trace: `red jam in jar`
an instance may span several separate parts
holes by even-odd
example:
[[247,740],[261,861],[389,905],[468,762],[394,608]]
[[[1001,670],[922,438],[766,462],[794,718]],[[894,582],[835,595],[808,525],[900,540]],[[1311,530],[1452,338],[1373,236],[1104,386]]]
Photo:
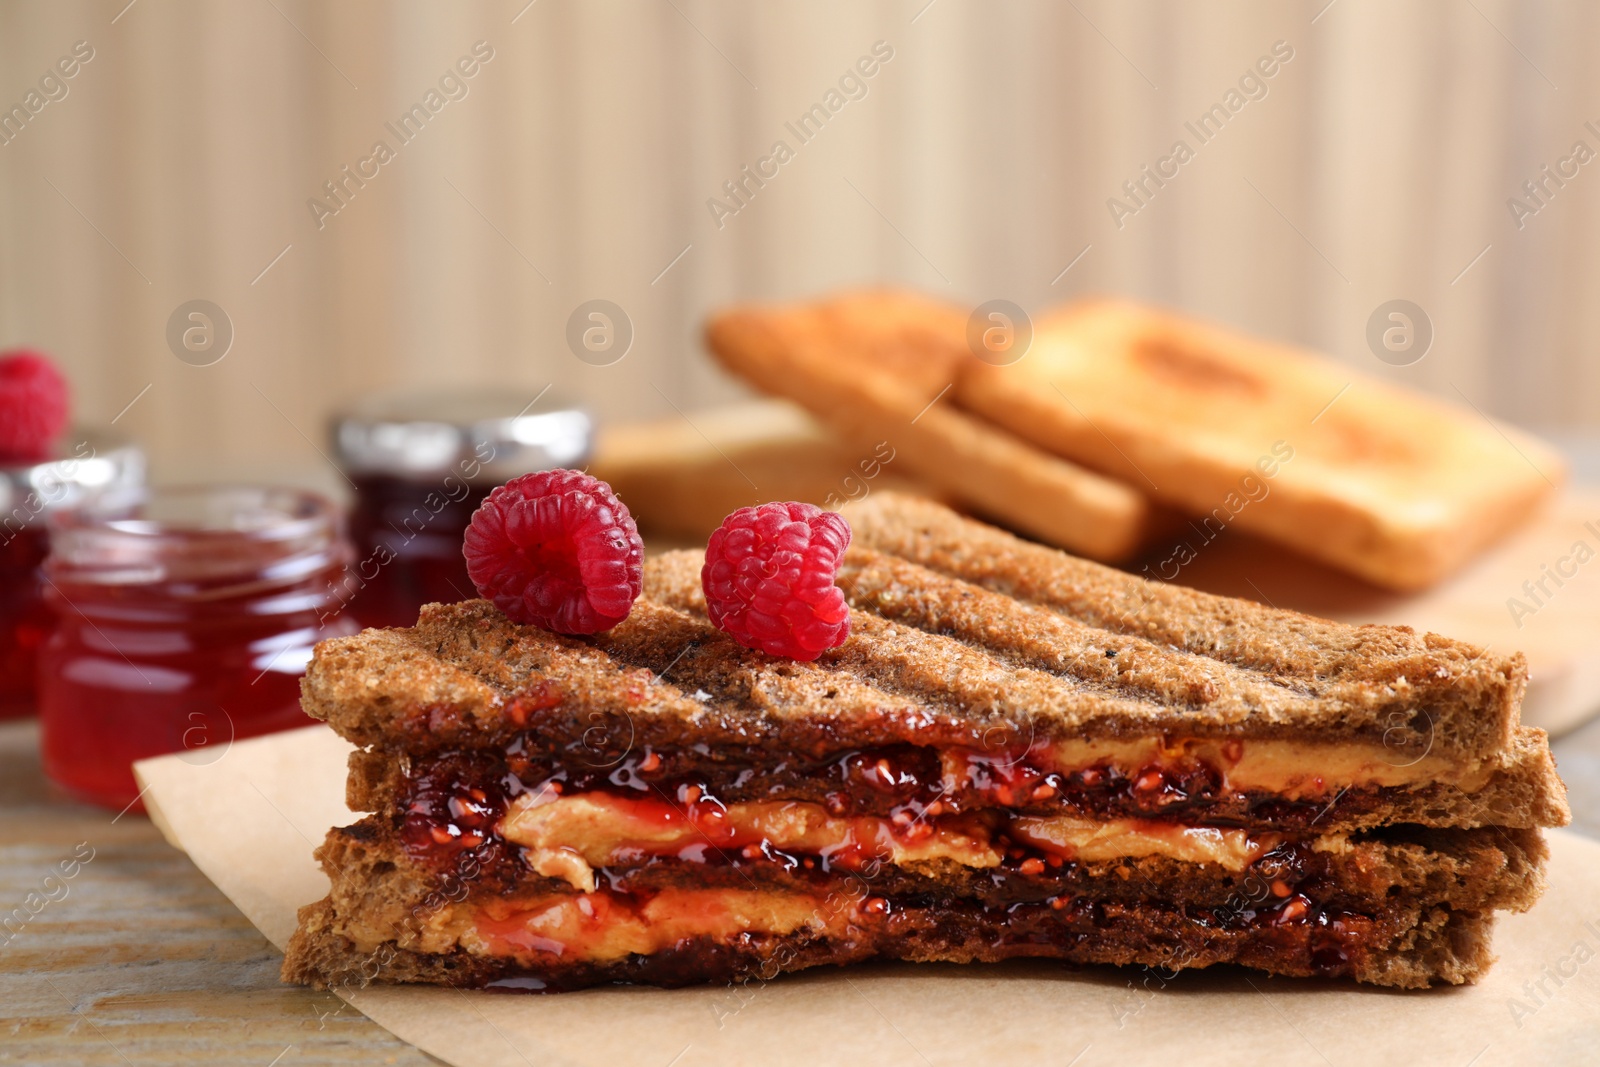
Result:
[[39,569],[45,558],[48,543],[43,521],[0,534],[0,718],[19,717],[30,712],[34,704],[36,656],[52,624],[52,614],[43,602]]
[[42,565],[48,552],[47,524],[50,513],[72,505],[89,493],[142,484],[144,467],[142,451],[107,433],[75,430],[61,441],[54,457],[42,462],[0,465],[0,720],[32,714],[35,708],[37,657],[55,619],[43,599]]
[[139,795],[130,764],[146,757],[177,751],[197,764],[224,760],[232,740],[311,724],[299,707],[299,680],[317,641],[359,629],[341,609],[350,551],[336,506],[318,495],[295,490],[247,487],[202,487],[106,493],[52,516],[50,554],[44,566],[45,598],[57,622],[40,655],[40,708],[44,770],[53,781],[81,799],[115,808],[127,808]]
[[364,626],[401,627],[415,625],[421,606],[429,602],[450,603],[477,596],[467,571],[461,545],[472,514],[494,487],[456,479],[436,486],[390,476],[353,475],[358,497],[350,515],[351,537],[360,550],[360,558],[353,566],[350,587],[354,593],[351,608]]
[[364,626],[414,626],[421,606],[430,602],[448,603],[476,597],[462,554],[463,536],[474,511],[493,488],[521,474],[549,468],[582,466],[589,457],[593,423],[583,411],[548,401],[543,393],[525,398],[506,392],[443,392],[371,396],[335,420],[332,429],[334,455],[358,492],[350,523],[357,554],[348,576],[349,608]]

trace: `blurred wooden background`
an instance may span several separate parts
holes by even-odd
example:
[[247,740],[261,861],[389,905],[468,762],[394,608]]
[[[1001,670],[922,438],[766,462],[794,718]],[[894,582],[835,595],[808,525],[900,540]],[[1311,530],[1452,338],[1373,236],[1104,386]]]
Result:
[[[336,485],[318,451],[329,409],[372,387],[494,383],[530,398],[549,382],[612,419],[683,411],[739,395],[699,351],[698,324],[707,309],[736,298],[797,296],[860,281],[898,280],[969,304],[1002,296],[1033,310],[1087,289],[1133,293],[1314,347],[1539,429],[1573,434],[1600,427],[1600,302],[1600,165],[1582,165],[1519,230],[1506,201],[1583,142],[1600,152],[1600,66],[1590,60],[1600,21],[1595,5],[1503,2],[1117,3],[724,3],[707,0],[546,0],[467,4],[228,0],[13,0],[0,7],[0,108],[23,104],[58,60],[86,40],[94,56],[0,146],[0,344],[42,345],[69,367],[87,419],[118,422],[148,443],[161,479],[269,476]],[[1294,56],[1138,213],[1116,226],[1105,202],[1178,139],[1280,40]],[[1437,332],[1431,353],[1414,367],[1388,368],[1366,349],[1371,310],[1397,296],[1425,307]],[[603,368],[577,360],[563,339],[569,312],[592,297],[622,305],[636,328],[628,356]],[[189,299],[213,300],[233,322],[233,348],[211,367],[180,362],[165,341],[168,316]],[[894,54],[808,144],[786,129],[881,40]],[[482,40],[494,54],[408,145],[386,130]],[[782,138],[796,155],[721,228],[705,203]],[[306,203],[382,139],[397,152],[321,229]]]

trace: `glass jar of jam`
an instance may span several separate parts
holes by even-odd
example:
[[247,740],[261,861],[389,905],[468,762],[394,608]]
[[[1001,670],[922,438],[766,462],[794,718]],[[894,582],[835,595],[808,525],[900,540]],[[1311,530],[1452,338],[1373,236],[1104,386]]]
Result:
[[145,466],[142,451],[109,433],[77,431],[66,436],[52,458],[34,463],[0,465],[0,720],[33,713],[36,702],[36,658],[54,619],[43,599],[42,565],[48,551],[47,518],[52,512],[79,502],[90,492],[136,487],[143,483]]
[[177,751],[198,763],[222,759],[233,740],[312,723],[299,708],[299,681],[317,640],[356,632],[357,625],[341,610],[344,576],[352,555],[336,505],[320,496],[299,490],[249,487],[200,487],[127,491],[97,495],[50,518],[50,552],[43,569],[46,599],[56,623],[39,656],[43,766],[49,778],[79,798],[118,809],[134,803],[138,793],[130,764],[137,759]]
[[474,511],[493,488],[518,475],[556,467],[580,467],[588,462],[592,444],[593,422],[584,411],[547,401],[543,394],[530,400],[506,392],[376,395],[333,420],[332,435],[336,458],[358,491],[349,526],[358,555],[349,572],[350,609],[363,626],[413,626],[422,604],[455,602],[476,596],[462,556],[463,535]]

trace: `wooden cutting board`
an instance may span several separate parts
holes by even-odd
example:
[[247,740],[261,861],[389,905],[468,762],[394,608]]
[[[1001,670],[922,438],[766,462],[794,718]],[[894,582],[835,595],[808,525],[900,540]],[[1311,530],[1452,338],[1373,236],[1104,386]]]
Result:
[[[1522,716],[1525,722],[1560,734],[1600,712],[1600,490],[1571,487],[1524,526],[1445,583],[1420,594],[1398,594],[1380,589],[1258,539],[1227,531],[1209,544],[1194,530],[1188,535],[1196,557],[1178,570],[1175,582],[1341,621],[1411,626],[1507,652],[1522,651],[1528,658],[1531,678]],[[1148,576],[1158,574],[1172,554],[1170,546],[1128,569]]]

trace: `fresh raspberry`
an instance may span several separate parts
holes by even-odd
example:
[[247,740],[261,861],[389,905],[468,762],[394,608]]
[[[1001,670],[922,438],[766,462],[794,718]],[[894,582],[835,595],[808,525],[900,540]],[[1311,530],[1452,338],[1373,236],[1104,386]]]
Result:
[[14,349],[0,354],[0,461],[26,461],[47,458],[51,449],[66,428],[69,416],[69,388],[67,382],[48,357],[39,352],[26,349]]
[[556,469],[521,476],[494,490],[473,515],[463,541],[468,574],[481,595],[489,599],[510,619],[562,634],[588,634],[611,628],[625,619],[642,588],[642,544],[633,518],[607,484],[579,471]]
[[728,516],[710,538],[701,575],[710,621],[743,645],[774,655],[805,661],[815,660],[823,651],[843,645],[849,633],[849,614],[843,593],[834,583],[841,558],[852,536],[845,518],[807,503],[781,502],[743,508]]

